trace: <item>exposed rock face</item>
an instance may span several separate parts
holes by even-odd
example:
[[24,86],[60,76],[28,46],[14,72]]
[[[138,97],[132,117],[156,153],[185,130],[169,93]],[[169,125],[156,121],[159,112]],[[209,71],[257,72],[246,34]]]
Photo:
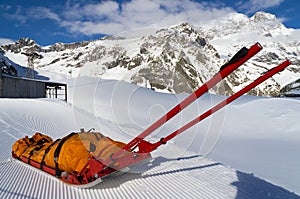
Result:
[[280,96],[296,97],[300,97],[300,79],[297,80],[292,82],[284,87],[280,90]]
[[[195,27],[187,22],[165,29],[161,29],[152,34],[145,34],[134,37],[117,37],[111,36],[93,41],[68,44],[58,43],[45,47],[40,46],[34,41],[28,38],[21,39],[12,44],[2,46],[3,51],[18,54],[32,52],[38,53],[41,57],[35,60],[36,68],[69,74],[73,71],[77,71],[76,75],[84,75],[122,80],[161,91],[176,93],[190,93],[203,84],[219,70],[220,66],[230,59],[241,47],[245,46],[249,47],[256,42],[256,37],[264,47],[263,51],[249,61],[228,77],[221,84],[216,86],[211,92],[228,95],[233,93],[271,67],[279,64],[288,57],[293,63],[284,73],[295,79],[300,70],[299,41],[291,36],[294,30],[285,28],[272,14],[259,12],[250,18],[241,14],[231,14],[227,17],[212,21],[201,27]],[[247,93],[253,95],[276,96],[280,95],[280,89],[291,81],[274,76],[267,82]]]

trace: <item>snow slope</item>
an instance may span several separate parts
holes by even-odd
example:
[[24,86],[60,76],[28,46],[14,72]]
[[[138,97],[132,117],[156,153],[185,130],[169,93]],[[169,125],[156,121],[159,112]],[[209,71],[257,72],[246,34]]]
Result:
[[[70,102],[66,103],[60,100],[40,99],[0,99],[1,118],[0,123],[1,131],[0,152],[0,198],[300,198],[292,192],[300,193],[300,173],[296,170],[300,166],[300,161],[297,157],[299,150],[296,144],[300,141],[299,131],[300,126],[297,122],[299,117],[300,103],[299,99],[277,98],[244,97],[216,115],[189,130],[153,153],[153,159],[148,163],[135,167],[128,173],[107,178],[104,182],[91,189],[82,190],[70,187],[51,177],[18,161],[11,159],[11,147],[14,141],[27,135],[31,135],[38,131],[48,134],[54,138],[59,138],[81,128],[89,129],[93,127],[114,139],[127,142],[183,98],[185,95],[178,95],[158,93],[123,82],[108,80],[101,80],[90,78],[79,78],[74,80],[68,78]],[[207,94],[185,111],[153,134],[148,139],[154,141],[170,132],[194,117],[201,111],[206,110],[211,104],[225,97]]]

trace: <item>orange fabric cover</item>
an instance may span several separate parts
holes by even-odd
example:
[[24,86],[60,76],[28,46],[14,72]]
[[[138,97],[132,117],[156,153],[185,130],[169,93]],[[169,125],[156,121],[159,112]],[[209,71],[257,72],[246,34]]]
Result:
[[[63,144],[60,151],[58,158],[58,167],[61,171],[65,171],[69,173],[80,172],[88,162],[88,158],[92,156],[96,157],[99,160],[105,160],[109,158],[111,154],[112,154],[123,148],[125,144],[121,142],[115,141],[109,138],[104,136],[100,133],[88,133],[85,132],[81,133],[77,133],[69,137]],[[41,162],[46,149],[53,143],[52,139],[48,136],[38,133],[33,136],[33,139],[38,134],[47,138],[47,142],[40,144],[36,143],[39,141],[27,145],[29,139],[27,136],[15,142],[12,148],[13,151],[18,157],[23,156],[27,158],[31,155],[30,159],[37,162]],[[51,147],[49,151],[46,155],[44,160],[45,164],[50,167],[55,168],[54,155],[55,151],[59,144],[63,139],[62,139],[55,142]]]
[[12,147],[12,151],[19,157],[23,154],[26,157],[28,157],[31,150],[32,150],[38,146],[41,146],[42,144],[54,142],[53,141],[49,136],[44,135],[40,133],[36,133],[30,138],[27,136],[15,142]]

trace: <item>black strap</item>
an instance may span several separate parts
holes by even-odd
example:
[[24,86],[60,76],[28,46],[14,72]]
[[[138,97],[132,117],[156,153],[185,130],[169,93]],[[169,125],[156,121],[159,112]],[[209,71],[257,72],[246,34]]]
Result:
[[56,173],[56,177],[60,177],[61,173],[61,172],[58,167],[58,160],[61,149],[66,140],[70,138],[72,136],[76,134],[77,133],[72,132],[72,133],[62,139],[59,143],[56,149],[55,148],[54,157],[55,167]]
[[32,143],[36,142],[35,141],[32,137],[28,139],[30,140],[29,141]]
[[[34,142],[33,138],[30,138],[29,139],[27,135],[24,139],[24,141],[28,147],[32,144],[31,143],[32,143]],[[27,142],[27,138],[26,140],[27,137],[30,143]]]
[[45,165],[45,161],[44,163],[45,159],[45,158],[48,153],[54,144],[58,142],[59,141],[61,140],[59,139],[56,140],[56,141],[51,144],[46,148],[44,153],[43,156],[42,160],[40,164],[40,169],[43,170],[43,166]]
[[38,143],[36,144],[40,145],[46,143],[48,143],[50,141],[45,138],[42,138],[36,142]]
[[[50,141],[45,138],[43,138],[41,139],[36,142],[35,141],[32,137],[30,138],[29,139],[27,135],[24,139],[23,137],[23,139],[27,146],[20,155],[19,158],[21,157],[26,150],[30,147],[35,145],[39,145],[39,146],[44,144],[45,143],[46,143]],[[30,158],[28,159],[28,165],[30,162]],[[30,143],[28,143],[26,137],[27,137]],[[19,150],[19,145],[17,149],[16,151]],[[30,151],[30,155],[31,153],[33,151]],[[33,155],[29,156],[30,157],[32,156]],[[33,150],[35,150],[34,148]]]
[[95,138],[96,136],[97,141],[101,140],[100,139],[97,134],[98,133],[94,133]]
[[[32,139],[34,138],[30,138],[29,139],[27,135],[24,139],[23,137],[23,139],[27,146],[20,155],[19,158],[22,157],[23,153],[25,153],[26,150],[27,152],[27,150],[31,145],[31,143],[35,141]],[[28,139],[30,143],[27,142],[27,139],[26,139],[27,137]]]
[[38,151],[44,147],[44,145],[38,145],[32,149],[29,153],[28,162],[28,164],[30,164],[31,158],[31,156],[35,153],[33,152]]
[[[99,133],[93,133],[98,141],[99,141],[104,138],[105,138],[103,134]],[[99,137],[100,135],[100,139]]]

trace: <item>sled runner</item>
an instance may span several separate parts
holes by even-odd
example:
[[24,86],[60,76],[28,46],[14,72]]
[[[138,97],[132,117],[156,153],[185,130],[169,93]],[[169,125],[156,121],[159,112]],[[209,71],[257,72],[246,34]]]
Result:
[[54,141],[49,137],[38,132],[31,138],[26,137],[17,141],[12,148],[12,156],[28,164],[62,180],[66,183],[83,188],[94,186],[100,182],[106,177],[115,172],[122,171],[127,168],[151,158],[151,152],[186,130],[209,116],[249,91],[256,86],[284,69],[291,64],[288,60],[277,66],[269,70],[251,83],[226,99],[167,136],[162,138],[155,143],[151,143],[145,140],[146,137],[173,117],[205,93],[219,82],[260,51],[262,47],[258,42],[249,48],[245,47],[235,54],[229,62],[222,66],[219,72],[193,93],[169,111],[132,140],[127,144],[113,140],[99,133],[93,132],[86,132],[72,133],[65,137]]

